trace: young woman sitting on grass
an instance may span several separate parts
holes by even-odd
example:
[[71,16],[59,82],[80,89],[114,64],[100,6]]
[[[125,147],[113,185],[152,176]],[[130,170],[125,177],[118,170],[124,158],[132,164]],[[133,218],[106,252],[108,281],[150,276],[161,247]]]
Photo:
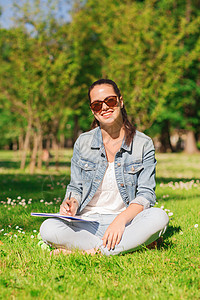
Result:
[[93,129],[80,135],[75,144],[71,164],[71,180],[68,186],[65,198],[60,207],[60,214],[73,216],[78,215],[91,217],[98,222],[68,222],[62,219],[54,218],[45,220],[41,226],[40,233],[45,242],[58,248],[51,253],[55,254],[62,253],[67,254],[77,249],[85,253],[94,254],[98,251],[105,255],[116,255],[122,253],[134,251],[144,245],[148,245],[157,240],[165,231],[169,220],[166,212],[158,208],[153,208],[156,199],[155,194],[155,152],[152,140],[144,134],[135,130],[134,126],[129,122],[120,91],[115,82],[107,79],[100,79],[92,84],[88,92],[91,110],[94,116]]

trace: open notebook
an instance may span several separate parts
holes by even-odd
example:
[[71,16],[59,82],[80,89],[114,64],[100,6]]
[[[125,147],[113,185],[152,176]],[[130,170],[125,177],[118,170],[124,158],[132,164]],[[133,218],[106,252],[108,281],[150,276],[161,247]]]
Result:
[[81,216],[69,216],[61,215],[58,213],[43,213],[35,212],[31,212],[31,216],[39,217],[43,217],[47,218],[49,217],[60,218],[70,222],[71,221],[77,221],[81,222],[79,221],[92,222],[97,222],[94,219],[87,217],[82,218]]

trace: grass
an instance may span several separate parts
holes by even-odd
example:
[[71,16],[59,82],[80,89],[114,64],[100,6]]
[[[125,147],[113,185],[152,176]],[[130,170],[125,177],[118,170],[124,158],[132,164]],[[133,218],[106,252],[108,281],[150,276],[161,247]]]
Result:
[[157,155],[158,164],[157,169],[157,206],[169,210],[171,220],[165,235],[163,244],[156,249],[152,250],[145,249],[124,255],[111,257],[98,256],[92,257],[87,255],[83,256],[78,253],[68,256],[62,256],[50,258],[49,252],[41,249],[38,245],[37,235],[43,218],[35,218],[30,216],[31,211],[57,212],[64,195],[66,186],[69,180],[71,150],[60,154],[60,169],[56,169],[53,159],[48,170],[44,168],[33,175],[28,175],[28,168],[24,171],[19,171],[19,153],[0,151],[0,186],[1,190],[0,209],[0,299],[120,299],[199,299],[199,272],[200,268],[199,253],[199,229],[196,224],[199,224],[199,207],[200,191],[199,174],[200,156],[187,156],[183,154],[161,154]]

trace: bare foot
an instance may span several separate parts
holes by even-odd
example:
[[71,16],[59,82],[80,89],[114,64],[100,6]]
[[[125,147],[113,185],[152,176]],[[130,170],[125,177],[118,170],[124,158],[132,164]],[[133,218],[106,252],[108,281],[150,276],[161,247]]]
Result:
[[102,253],[98,250],[100,249],[95,248],[91,248],[93,249],[90,249],[82,251],[83,254],[89,254],[93,256],[97,253]]
[[[74,253],[76,251],[73,251],[61,248],[57,248],[59,249],[56,249],[50,252],[50,256],[56,256],[61,254],[62,253],[64,255],[66,255]],[[88,254],[93,256],[97,253],[101,253],[97,248],[93,248],[91,249],[79,251],[82,254]]]
[[146,246],[148,249],[156,249],[157,247],[157,241],[155,241],[150,244]]
[[61,254],[61,253],[65,255],[73,253],[71,252],[73,251],[64,249],[62,248],[58,248],[60,249],[56,249],[50,252],[50,256],[55,256]]
[[159,237],[157,240],[146,246],[148,249],[155,249],[163,243],[163,237]]

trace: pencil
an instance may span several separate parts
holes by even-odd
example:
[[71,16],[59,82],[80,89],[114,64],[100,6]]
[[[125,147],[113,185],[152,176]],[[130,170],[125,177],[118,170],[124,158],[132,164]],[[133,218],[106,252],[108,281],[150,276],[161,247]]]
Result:
[[[70,211],[70,207],[69,204],[67,204],[68,208],[68,209],[65,210],[68,212]],[[71,193],[70,191],[68,199],[69,201],[71,198],[72,191]]]

